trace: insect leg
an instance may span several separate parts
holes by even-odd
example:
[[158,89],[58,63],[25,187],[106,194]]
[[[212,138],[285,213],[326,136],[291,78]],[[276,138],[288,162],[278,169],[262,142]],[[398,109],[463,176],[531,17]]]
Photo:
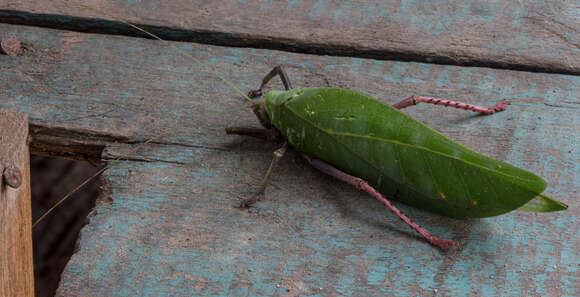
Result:
[[412,96],[406,99],[405,99],[400,102],[393,105],[396,109],[401,109],[405,108],[409,106],[415,105],[421,102],[433,104],[438,105],[442,105],[446,107],[453,107],[472,111],[487,115],[492,114],[498,111],[502,111],[506,109],[508,104],[509,104],[509,100],[505,99],[497,103],[491,107],[484,107],[461,102],[453,101],[442,99],[420,96]]
[[292,89],[292,86],[290,80],[285,72],[280,65],[278,65],[273,68],[263,79],[261,84],[259,88],[255,90],[251,90],[248,94],[249,97],[254,98],[262,96],[262,92],[264,87],[274,76],[278,75],[283,83],[286,90],[288,90]]
[[225,130],[228,135],[234,134],[248,136],[266,140],[275,140],[280,139],[280,133],[278,130],[274,129],[252,128],[248,127],[226,127]]
[[431,244],[444,249],[449,247],[455,245],[454,241],[445,240],[433,235],[423,228],[418,225],[405,215],[392,204],[380,193],[365,181],[357,177],[348,174],[322,161],[303,155],[308,162],[314,167],[327,174],[352,185],[358,189],[363,190],[372,196],[386,206],[402,220],[414,230],[420,234]]
[[261,186],[258,191],[253,197],[243,200],[240,205],[240,208],[249,208],[263,197],[267,186],[269,182],[270,176],[278,162],[284,155],[286,151],[288,144],[286,141],[283,146],[274,152],[274,156],[267,171],[264,179]]

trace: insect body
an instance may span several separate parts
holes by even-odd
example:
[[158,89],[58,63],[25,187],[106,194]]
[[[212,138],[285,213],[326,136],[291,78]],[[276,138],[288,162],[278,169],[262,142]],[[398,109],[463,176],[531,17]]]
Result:
[[[404,221],[433,244],[445,248],[455,243],[438,238],[414,223],[391,204],[382,194],[392,197],[410,205],[455,218],[477,218],[495,216],[517,209],[539,212],[564,210],[568,206],[541,194],[546,188],[545,181],[532,173],[478,153],[456,142],[398,110],[420,102],[424,102],[466,109],[488,114],[503,110],[507,107],[503,101],[489,108],[457,102],[418,96],[412,96],[390,107],[369,96],[346,89],[334,88],[292,88],[288,77],[278,65],[265,77],[259,89],[249,92],[251,97],[260,97],[263,88],[275,75],[279,75],[287,91],[268,91],[262,104],[254,103],[252,107],[260,122],[267,129],[235,128],[225,129],[230,134],[241,134],[272,139],[281,138],[303,154],[308,162],[318,169],[367,192],[388,207]],[[276,153],[259,193],[263,194],[273,167],[285,150],[286,145]],[[243,201],[242,207],[248,207],[259,199],[254,197]]]
[[[293,147],[309,156],[333,165],[343,171],[367,181],[387,197],[396,197],[402,202],[447,216],[458,218],[472,218],[496,216],[519,208],[544,191],[546,184],[541,178],[529,172],[478,153],[452,140],[402,112],[371,97],[350,90],[334,88],[309,88],[267,92],[265,99],[266,111],[272,123],[284,136]],[[555,203],[552,210],[557,210],[559,204]]]

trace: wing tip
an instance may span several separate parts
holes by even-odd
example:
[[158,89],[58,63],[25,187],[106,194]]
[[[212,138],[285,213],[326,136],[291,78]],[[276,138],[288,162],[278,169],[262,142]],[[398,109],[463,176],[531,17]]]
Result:
[[539,194],[539,195],[535,197],[518,209],[518,210],[530,212],[548,212],[563,211],[568,209],[568,205],[564,203],[551,198],[543,194]]

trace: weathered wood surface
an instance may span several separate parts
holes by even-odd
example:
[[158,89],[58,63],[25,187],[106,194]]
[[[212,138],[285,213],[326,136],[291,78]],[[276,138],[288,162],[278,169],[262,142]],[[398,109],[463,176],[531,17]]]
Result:
[[31,27],[0,25],[0,35],[14,35],[35,49],[18,58],[0,56],[0,107],[29,113],[32,124],[32,148],[50,150],[71,143],[78,147],[103,148],[103,158],[119,157],[152,136],[162,135],[107,171],[105,177],[108,189],[91,221],[82,232],[79,249],[68,264],[57,295],[62,296],[163,296],[218,295],[241,296],[301,295],[338,296],[417,295],[458,296],[577,296],[580,270],[577,186],[580,182],[579,153],[576,136],[580,134],[579,100],[580,78],[575,76],[349,58],[305,55],[266,50],[221,47],[181,43],[172,43],[212,66],[244,90],[255,87],[273,65],[284,64],[296,86],[341,86],[368,93],[390,104],[415,93],[490,105],[505,97],[513,102],[507,111],[486,117],[463,111],[421,105],[405,111],[451,137],[483,153],[537,173],[549,182],[547,193],[571,206],[566,212],[547,214],[514,213],[482,220],[453,220],[397,204],[420,224],[442,237],[457,240],[460,246],[445,253],[428,245],[373,199],[310,168],[296,153],[287,154],[277,169],[265,201],[249,212],[234,207],[258,185],[278,144],[224,135],[223,128],[230,125],[259,125],[250,110],[217,113],[244,104],[244,100],[218,80],[164,44],[151,40],[46,30]]
[[[31,224],[29,155],[28,144],[28,123],[26,115],[20,112],[10,111],[0,109],[0,296],[34,296],[34,283]],[[20,184],[6,182],[3,174],[8,166],[15,166],[21,175]]]
[[168,39],[198,41],[230,46],[235,45],[337,55],[432,62],[459,65],[474,65],[575,74],[580,74],[580,11],[574,1],[561,0],[545,1],[451,1],[445,0],[429,1],[361,0],[261,1],[257,0],[237,1],[222,1],[176,0],[171,1],[151,0],[138,1],[124,0],[59,0],[53,1],[21,0],[0,4],[0,17],[5,21],[87,31],[127,33],[126,26],[101,20],[127,20],[141,24],[165,28],[155,31]]

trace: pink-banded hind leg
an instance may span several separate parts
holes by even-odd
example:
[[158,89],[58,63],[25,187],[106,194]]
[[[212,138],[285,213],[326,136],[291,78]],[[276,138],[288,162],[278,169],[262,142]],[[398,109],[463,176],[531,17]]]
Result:
[[314,167],[327,174],[352,185],[358,189],[363,190],[386,206],[402,220],[414,230],[424,237],[429,243],[444,249],[455,245],[454,241],[445,240],[433,235],[423,228],[418,225],[405,215],[392,204],[380,193],[365,181],[357,177],[348,174],[320,160],[314,159],[307,156],[303,155],[306,160]]
[[402,109],[423,102],[437,105],[441,105],[447,107],[453,107],[461,109],[469,110],[483,114],[488,115],[500,111],[507,109],[507,105],[510,103],[509,100],[505,99],[497,103],[491,107],[484,107],[461,102],[422,96],[412,96],[406,99],[405,99],[400,102],[392,106],[398,109]]

